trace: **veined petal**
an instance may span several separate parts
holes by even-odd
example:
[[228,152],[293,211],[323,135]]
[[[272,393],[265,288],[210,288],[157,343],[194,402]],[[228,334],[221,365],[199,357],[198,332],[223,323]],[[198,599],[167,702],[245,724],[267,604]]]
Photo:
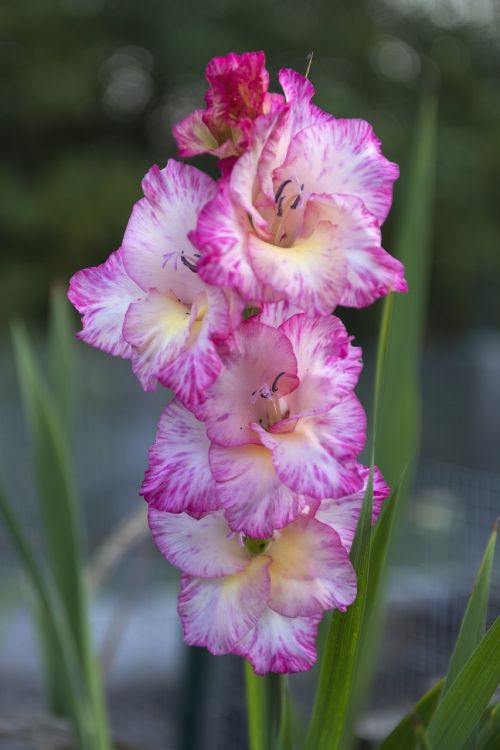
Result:
[[212,441],[222,446],[236,446],[251,443],[259,444],[259,440],[250,426],[252,422],[257,421],[268,407],[268,401],[259,395],[259,390],[265,383],[277,398],[284,396],[294,389],[298,383],[296,375],[297,365],[290,342],[284,335],[274,328],[249,320],[241,325],[234,333],[234,353],[223,356],[223,366],[219,376],[208,391],[206,400],[197,415],[206,420],[207,434]]
[[203,120],[203,110],[196,110],[173,127],[172,131],[178,147],[180,157],[189,157],[204,153],[214,153],[218,147],[218,142],[209,129]]
[[297,360],[300,385],[287,399],[291,416],[298,417],[328,411],[332,406],[354,390],[362,369],[361,348],[352,346],[350,337],[340,319],[334,316],[315,318],[302,314],[297,314],[287,319],[279,328],[291,342]]
[[161,379],[164,369],[176,359],[186,347],[189,338],[191,325],[189,308],[177,300],[156,290],[151,290],[144,299],[129,306],[125,319],[123,329],[124,338],[133,346],[132,363],[134,372],[139,379],[145,390],[155,390],[157,379]]
[[190,235],[202,254],[197,266],[200,276],[209,284],[237,289],[241,295],[247,299],[272,300],[276,298],[276,293],[268,286],[257,280],[248,260],[247,247],[248,235],[251,231],[251,225],[245,212],[230,199],[227,182],[222,182],[216,197],[201,211],[196,230]]
[[347,276],[346,285],[340,301],[341,305],[351,307],[365,307],[380,297],[392,291],[403,292],[408,291],[408,286],[404,276],[404,265],[381,247],[368,243],[364,245],[360,242],[357,247],[353,246],[348,252]]
[[[340,537],[345,548],[349,552],[353,541],[360,512],[366,490],[369,474],[369,468],[361,467],[359,471],[363,484],[359,491],[351,495],[335,499],[322,500],[316,512],[315,516],[318,520],[334,529]],[[373,499],[373,505],[372,524],[376,521],[381,510],[382,504],[387,497],[390,491],[379,469],[374,466]]]
[[281,673],[292,673],[308,671],[316,661],[316,645],[317,627],[322,616],[287,618],[267,608],[256,625],[243,640],[235,645],[235,652],[247,659],[257,675],[264,675],[270,672]]
[[276,173],[275,178],[281,181],[288,179],[291,174],[299,183],[304,183],[305,189],[315,193],[344,194],[353,195],[361,199],[368,210],[375,216],[381,225],[384,221],[392,203],[392,186],[399,173],[397,165],[388,161],[381,153],[380,142],[375,135],[370,124],[362,120],[348,119],[333,119],[304,129],[292,139],[285,163]]
[[156,165],[148,172],[142,183],[145,197],[135,205],[126,230],[123,242],[123,260],[128,273],[143,290],[158,289],[169,294],[173,293],[185,303],[190,303],[194,295],[204,287],[197,274],[184,266],[181,258],[191,259],[196,251],[187,235],[195,228],[200,210],[216,193],[216,183],[209,177],[194,167],[170,160],[162,171]]
[[122,330],[125,316],[130,304],[141,299],[143,291],[128,275],[124,267],[121,249],[110,255],[106,262],[96,267],[81,270],[73,275],[70,282],[68,297],[76,309],[82,314],[83,330],[77,334],[78,338],[95,347],[115,356],[130,358],[132,351],[130,344],[123,337]]
[[249,445],[237,448],[223,448],[212,444],[209,453],[210,466],[217,485],[220,500],[225,510],[225,516],[231,529],[256,538],[269,538],[276,529],[284,527],[298,515],[307,503],[308,498],[293,492],[283,484],[277,475],[272,462],[270,453],[265,447]]
[[328,221],[321,221],[310,236],[297,238],[290,247],[283,247],[266,242],[251,234],[248,239],[248,255],[253,270],[262,283],[269,281],[275,289],[292,303],[311,314],[326,315],[330,314],[339,302],[345,287],[347,272],[346,259],[339,245],[337,227]]
[[278,78],[285,95],[286,101],[291,102],[296,101],[309,102],[315,94],[315,89],[311,81],[294,70],[289,68],[284,68],[279,71]]
[[366,306],[390,291],[407,291],[407,285],[404,276],[404,267],[399,261],[388,254],[381,246],[381,234],[378,221],[365,207],[361,199],[350,195],[323,195],[311,195],[306,211],[305,221],[306,229],[308,224],[314,227],[321,218],[335,224],[338,245],[346,259],[347,269],[345,284],[340,301],[341,305],[359,307]]
[[188,645],[206,646],[211,653],[218,655],[232,652],[235,646],[256,624],[266,608],[270,585],[268,569],[271,559],[263,555],[254,558],[243,572],[219,578],[205,579],[183,576],[181,580],[181,589],[178,601],[178,610],[184,633],[184,639]]
[[263,303],[260,307],[260,311],[256,318],[259,322],[272,327],[278,328],[286,321],[293,316],[303,311],[286,300],[273,303]]
[[207,336],[198,339],[195,346],[191,346],[182,351],[176,359],[164,365],[159,376],[160,382],[166,387],[172,389],[179,400],[188,406],[195,407],[205,399],[207,390],[217,377],[220,371],[221,365],[220,359],[214,344]]
[[292,432],[282,433],[267,432],[254,424],[254,430],[259,433],[262,444],[271,450],[273,464],[280,479],[294,492],[320,499],[327,497],[338,497],[357,492],[363,483],[359,476],[356,458],[364,446],[366,431],[366,417],[363,409],[354,395],[349,395],[326,413],[304,417],[298,420]]
[[[265,236],[270,232],[267,223],[255,206],[255,200],[261,189],[261,181],[257,177],[262,171],[261,163],[264,151],[266,151],[265,161],[268,168],[274,163],[280,150],[280,145],[283,131],[286,127],[286,121],[289,115],[289,106],[281,105],[272,110],[269,114],[261,116],[254,121],[254,130],[251,144],[247,151],[239,158],[233,168],[230,179],[230,191],[231,197],[251,218],[253,227]],[[272,196],[268,194],[268,198],[272,201]]]
[[270,548],[269,553],[273,560],[270,570],[271,580],[271,591],[268,605],[280,614],[290,617],[310,616],[335,607],[343,611],[354,601],[356,594],[356,576],[339,536],[331,527],[319,522],[314,518],[302,516],[282,530]]
[[279,71],[278,78],[285,94],[286,101],[292,104],[291,110],[292,114],[291,131],[291,137],[306,127],[327,121],[332,120],[333,116],[310,102],[315,93],[314,87],[311,81],[292,69],[283,69]]
[[267,135],[266,141],[262,144],[260,153],[253,152],[258,160],[257,175],[258,183],[263,193],[272,201],[274,197],[273,180],[275,169],[282,165],[286,157],[290,142],[296,134],[306,127],[332,119],[332,116],[311,103],[311,99],[315,92],[312,82],[291,69],[284,69],[279,72],[279,80],[284,91],[287,107],[281,107],[281,114]]
[[195,406],[204,400],[208,389],[220,372],[221,361],[212,337],[217,338],[227,336],[234,324],[230,298],[224,290],[208,287],[196,296],[189,315],[189,336],[185,345],[176,358],[165,362],[157,377],[164,386],[172,389],[180,400],[188,406]]
[[204,578],[216,578],[241,572],[251,563],[251,556],[244,546],[240,545],[238,535],[230,531],[222,512],[208,513],[197,520],[185,513],[173,514],[150,507],[148,514],[149,525],[156,544],[161,553],[170,563],[189,575]]
[[167,407],[161,416],[155,441],[149,451],[149,464],[141,489],[141,493],[150,506],[159,510],[179,513],[185,510],[192,513],[201,513],[221,507],[215,482],[212,476],[208,461],[209,442],[203,425],[194,415],[174,399]]

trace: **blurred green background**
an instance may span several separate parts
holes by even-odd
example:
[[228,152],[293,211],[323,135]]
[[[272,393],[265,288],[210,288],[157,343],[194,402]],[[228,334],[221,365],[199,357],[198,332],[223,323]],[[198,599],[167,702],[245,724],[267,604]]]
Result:
[[[140,197],[140,179],[152,163],[163,164],[176,154],[170,126],[201,103],[205,85],[203,71],[209,57],[233,51],[264,49],[272,76],[272,88],[277,89],[276,71],[285,65],[305,72],[307,52],[315,50],[311,78],[317,89],[316,103],[338,116],[366,118],[372,122],[388,157],[405,165],[420,92],[429,80],[439,81],[439,155],[430,315],[431,334],[458,333],[469,327],[497,327],[500,322],[499,270],[500,140],[500,15],[497,0],[337,0],[330,2],[283,0],[183,0],[4,0],[0,6],[0,149],[0,231],[1,235],[0,316],[3,325],[15,313],[44,319],[49,288],[55,277],[65,281],[79,268],[101,262],[120,244],[133,202]],[[373,315],[356,316],[355,329],[373,325]],[[392,223],[390,219],[384,231],[385,246],[391,251]],[[211,171],[211,160],[199,159],[198,165]]]

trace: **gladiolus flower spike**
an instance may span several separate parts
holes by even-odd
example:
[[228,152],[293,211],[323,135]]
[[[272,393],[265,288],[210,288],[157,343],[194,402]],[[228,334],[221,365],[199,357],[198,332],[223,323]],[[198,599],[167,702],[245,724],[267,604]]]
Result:
[[[365,307],[390,291],[407,291],[402,264],[381,247],[381,227],[390,209],[398,167],[386,159],[371,126],[363,120],[337,119],[312,103],[314,89],[310,81],[289,68],[279,72],[282,93],[269,93],[269,76],[262,51],[216,57],[207,65],[205,107],[188,115],[173,130],[181,158],[206,153],[216,157],[222,174],[217,182],[194,167],[170,160],[164,168],[152,167],[142,182],[143,196],[133,208],[121,245],[102,265],[77,272],[71,279],[68,296],[83,318],[79,338],[112,355],[127,359],[144,390],[166,387],[175,395],[161,416],[141,491],[148,505],[150,531],[162,555],[182,572],[178,609],[186,643],[208,648],[213,654],[235,653],[249,660],[257,674],[305,671],[316,662],[316,629],[326,609],[345,610],[356,598],[356,577],[348,556],[368,479],[368,471],[358,460],[366,439],[366,415],[354,392],[362,368],[361,353],[334,311],[337,306]],[[378,468],[374,471],[373,523],[389,490]]]

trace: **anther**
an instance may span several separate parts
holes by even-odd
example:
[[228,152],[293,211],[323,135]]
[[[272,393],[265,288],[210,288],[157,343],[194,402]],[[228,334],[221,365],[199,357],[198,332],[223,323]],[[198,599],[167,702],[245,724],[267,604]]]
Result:
[[190,270],[195,273],[197,272],[196,265],[190,261],[183,255],[181,255],[180,259],[184,266],[185,266]]
[[287,179],[280,185],[275,195],[275,201],[277,204],[285,188],[288,184],[292,182],[292,180],[291,179]]
[[271,389],[273,393],[277,391],[278,389],[278,383],[280,379],[285,373],[285,371],[282,371],[277,375],[272,384]]

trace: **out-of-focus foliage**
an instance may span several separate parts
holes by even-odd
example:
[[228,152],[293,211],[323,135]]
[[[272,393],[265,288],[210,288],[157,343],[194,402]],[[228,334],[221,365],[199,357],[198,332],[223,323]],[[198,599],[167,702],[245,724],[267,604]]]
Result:
[[[305,71],[307,52],[315,52],[311,76],[318,90],[317,103],[339,116],[362,117],[372,121],[388,156],[405,166],[409,134],[415,117],[422,81],[433,67],[439,71],[440,131],[434,263],[430,318],[434,327],[443,332],[472,322],[500,321],[500,300],[493,287],[500,270],[498,214],[500,157],[500,20],[494,0],[460,2],[453,0],[337,0],[333,2],[294,0],[184,0],[181,4],[160,0],[5,0],[0,7],[0,75],[3,83],[0,101],[0,225],[1,231],[0,320],[16,312],[44,312],[50,281],[56,276],[63,279],[82,266],[101,262],[120,242],[132,203],[140,195],[140,178],[153,162],[162,164],[176,152],[169,128],[201,101],[204,88],[203,69],[211,55],[264,48],[273,77],[280,66],[292,66]],[[391,249],[391,225],[385,231],[386,246]],[[356,316],[356,328],[366,324]]]

